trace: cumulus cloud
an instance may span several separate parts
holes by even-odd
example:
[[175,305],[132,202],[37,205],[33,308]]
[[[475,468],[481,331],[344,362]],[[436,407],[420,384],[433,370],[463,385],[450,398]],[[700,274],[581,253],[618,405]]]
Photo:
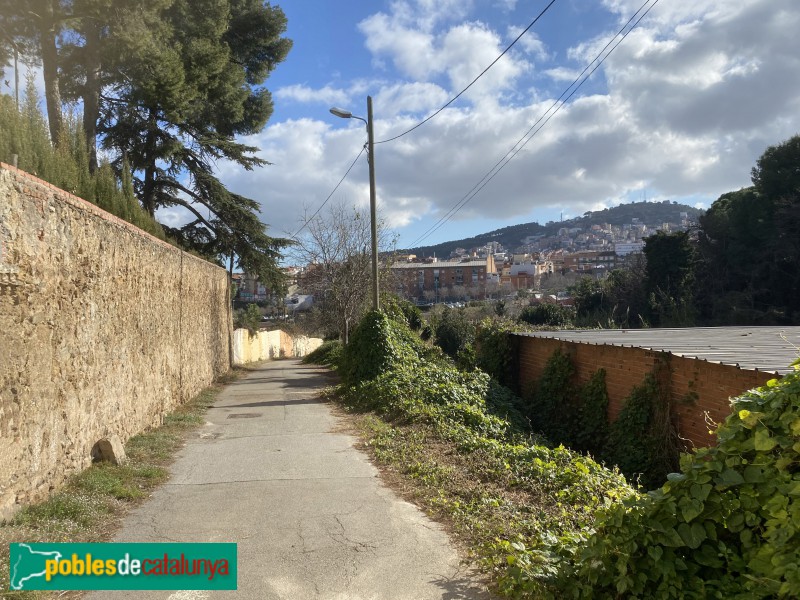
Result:
[[[710,202],[722,193],[749,184],[750,167],[765,148],[800,132],[800,11],[795,0],[697,0],[693,2],[659,3],[601,67],[591,84],[543,127],[504,169],[478,193],[438,235],[440,240],[460,237],[460,225],[470,219],[540,220],[552,210],[575,214],[646,194],[651,198]],[[391,143],[377,145],[375,159],[381,212],[390,224],[399,228],[406,244],[430,225],[463,198],[545,112],[559,93],[640,5],[639,0],[603,0],[611,22],[607,33],[588,39],[575,39],[556,64],[552,50],[532,37],[524,51],[505,56],[466,97],[412,133]],[[380,140],[408,129],[443,103],[496,57],[509,36],[474,18],[470,2],[395,1],[388,11],[376,13],[358,24],[370,54],[392,66],[364,87],[376,100],[376,137]],[[304,204],[318,205],[332,189],[365,141],[363,124],[303,119],[273,124],[247,142],[261,147],[263,157],[277,164],[246,175],[231,168],[224,176],[237,191],[265,201],[264,220],[292,230]],[[335,196],[354,205],[368,201],[367,164],[362,158]],[[314,92],[295,85],[284,92],[299,102]],[[537,61],[549,87],[539,87],[530,61]],[[330,87],[331,94],[345,91]]]
[[319,89],[314,89],[305,85],[297,84],[280,88],[275,92],[275,96],[283,101],[293,101],[301,103],[320,103],[334,105],[342,105],[347,104],[350,100],[350,95],[347,91],[329,86],[325,86]]

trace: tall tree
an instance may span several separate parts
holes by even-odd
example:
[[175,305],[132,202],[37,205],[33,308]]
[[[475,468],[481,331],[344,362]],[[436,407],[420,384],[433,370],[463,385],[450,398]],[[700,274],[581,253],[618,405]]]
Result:
[[228,160],[248,170],[268,162],[257,155],[257,148],[238,142],[236,137],[261,131],[273,111],[271,96],[262,86],[269,73],[286,57],[292,42],[284,37],[286,19],[281,9],[259,0],[144,0],[134,3],[127,0],[0,0],[3,27],[10,26],[14,40],[23,43],[43,64],[51,139],[59,144],[62,88],[65,98],[80,101],[84,109],[83,124],[90,168],[97,169],[97,143],[107,151],[119,176],[125,176],[124,164],[131,165],[135,194],[151,217],[162,207],[183,206],[194,218],[186,225],[169,233],[191,248],[212,257],[235,257],[243,268],[255,269],[263,280],[280,283],[277,255],[290,241],[268,237],[259,217],[260,203],[230,192],[214,174],[215,160]]
[[659,232],[646,239],[643,251],[646,259],[646,288],[650,305],[650,314],[654,325],[690,326],[694,324],[694,285],[696,261],[695,250],[687,232],[666,233]]
[[161,26],[146,25],[146,31],[128,31],[127,46],[142,45],[136,61],[121,61],[117,68],[128,77],[114,88],[115,95],[105,102],[98,128],[104,147],[117,153],[116,165],[126,156],[135,172],[134,186],[144,208],[152,215],[159,207],[182,206],[194,216],[190,223],[170,233],[203,253],[235,255],[242,267],[258,267],[262,280],[278,280],[279,272],[271,257],[289,242],[268,237],[258,217],[259,203],[228,191],[212,172],[215,160],[229,160],[248,170],[268,163],[256,155],[257,148],[236,141],[236,136],[254,133],[262,129],[274,109],[269,92],[260,86],[276,65],[284,59],[292,43],[281,36],[287,24],[282,10],[256,0],[174,0],[161,14]]
[[703,274],[700,278],[701,306],[705,316],[716,323],[800,323],[800,135],[768,148],[758,160],[751,173],[754,186],[722,195],[700,220],[701,227],[699,240],[703,263]]
[[58,38],[71,14],[71,2],[67,0],[0,0],[0,11],[3,26],[2,31],[8,43],[12,43],[23,52],[27,59],[41,61],[45,92],[45,97],[50,135],[54,146],[58,146],[63,128],[61,98],[58,71],[59,54],[58,47]]

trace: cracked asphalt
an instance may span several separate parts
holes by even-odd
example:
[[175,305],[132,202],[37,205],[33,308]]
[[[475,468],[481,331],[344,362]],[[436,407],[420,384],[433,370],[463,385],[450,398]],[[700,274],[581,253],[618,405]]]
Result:
[[181,600],[202,600],[216,598],[362,600],[491,599],[480,579],[465,566],[442,528],[383,484],[365,454],[355,448],[356,439],[339,431],[339,423],[326,403],[318,399],[319,388],[332,383],[325,369],[288,359],[266,363],[224,389],[207,415],[207,423],[187,443],[172,466],[170,481],[126,517],[114,542],[236,542],[238,546],[238,591],[200,591],[94,592],[86,596],[94,600],[133,598]]

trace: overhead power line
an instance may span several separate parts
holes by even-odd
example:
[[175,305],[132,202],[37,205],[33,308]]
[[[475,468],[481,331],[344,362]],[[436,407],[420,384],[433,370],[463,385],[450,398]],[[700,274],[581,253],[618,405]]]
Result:
[[539,116],[527,131],[491,169],[446,213],[432,226],[409,245],[409,248],[415,247],[437,231],[452,218],[488,184],[531,140],[550,120],[553,116],[559,112],[581,87],[652,9],[660,0],[646,0],[615,35],[608,42],[598,53],[595,57],[543,114]]
[[307,227],[307,226],[319,213],[344,181],[361,156],[366,150],[367,145],[365,142],[360,151],[337,184],[319,207],[302,225],[290,238],[295,239],[300,232]]
[[454,102],[470,88],[504,56],[538,21],[549,9],[557,0],[551,0],[549,3],[536,17],[488,66],[463,89],[446,103],[432,114],[406,131],[387,139],[375,142],[375,144],[380,144],[390,142],[400,138],[415,130],[435,117]]

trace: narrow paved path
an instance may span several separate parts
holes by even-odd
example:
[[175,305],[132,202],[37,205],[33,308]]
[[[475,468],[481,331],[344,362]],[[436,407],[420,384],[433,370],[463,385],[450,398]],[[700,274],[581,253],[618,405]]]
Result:
[[146,542],[238,542],[239,591],[151,592],[97,592],[87,596],[92,599],[137,598],[181,600],[232,597],[259,599],[418,600],[445,598],[490,598],[466,571],[441,527],[383,485],[366,456],[354,448],[354,438],[336,431],[337,421],[326,404],[317,399],[319,389],[332,382],[324,370],[292,359],[267,363],[225,389],[207,415],[207,424],[189,441],[174,464],[170,481],[127,517],[115,541]]

